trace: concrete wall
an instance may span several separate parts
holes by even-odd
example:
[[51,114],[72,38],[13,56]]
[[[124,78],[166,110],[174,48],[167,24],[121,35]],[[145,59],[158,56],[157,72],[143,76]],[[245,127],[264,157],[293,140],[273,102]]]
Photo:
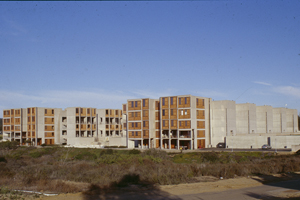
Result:
[[254,104],[247,103],[243,104],[236,104],[236,124],[237,134],[247,134],[255,133],[257,132],[256,117],[256,105]]
[[254,135],[246,135],[242,136],[230,136],[226,137],[226,146],[229,148],[252,148],[261,148],[263,144],[268,144],[269,141],[273,149],[278,148],[292,148],[292,145],[299,145],[300,143],[300,137],[299,135],[295,136],[291,135],[285,136],[278,136],[272,135],[274,136],[266,135],[260,135],[262,136],[257,135],[253,136]]
[[211,108],[212,114],[211,112],[211,117],[212,123],[211,121],[212,127],[212,146],[214,147],[220,142],[224,142],[224,138],[227,136],[232,135],[236,135],[236,106],[235,101],[231,101],[225,100],[223,101],[212,101],[211,104]]
[[266,106],[257,106],[256,109],[257,128],[257,133],[272,133],[273,131],[273,110],[272,106],[268,106],[264,105]]

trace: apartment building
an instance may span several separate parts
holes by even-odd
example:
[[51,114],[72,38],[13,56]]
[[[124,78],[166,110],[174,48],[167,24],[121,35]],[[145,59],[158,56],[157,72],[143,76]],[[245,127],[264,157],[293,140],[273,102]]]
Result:
[[82,146],[97,145],[107,146],[112,145],[126,146],[126,140],[122,130],[122,111],[119,109],[99,109],[93,108],[71,107],[64,110],[57,108],[49,108],[34,107],[30,108],[8,109],[3,111],[4,122],[3,125],[3,140],[17,141],[22,145],[33,145],[35,146],[43,144],[64,144],[70,146]]
[[161,97],[158,99],[131,99],[127,101],[127,104],[123,104],[123,113],[127,114],[128,147],[152,148],[173,149],[180,149],[180,147],[184,147],[188,149],[196,149],[200,147],[206,147],[206,141],[209,137],[204,133],[209,131],[209,98],[197,97],[189,95],[179,96]]
[[264,144],[275,145],[282,148],[289,148],[294,144],[300,144],[300,135],[298,129],[298,119],[297,110],[284,108],[274,108],[270,106],[257,106],[251,103],[238,104],[234,101],[225,100],[221,101],[213,101],[209,98],[190,95],[163,96],[157,99],[143,98],[127,100],[126,104],[122,104],[122,109],[101,109],[86,107],[70,107],[63,110],[59,108],[44,108],[38,107],[7,109],[3,110],[3,140],[18,141],[21,145],[64,144],[68,146],[81,147],[125,146],[129,148],[192,149],[214,147],[221,142],[225,142],[228,148],[259,148]]
[[156,100],[147,98],[143,99],[132,99],[127,101],[127,104],[123,104],[123,113],[126,114],[127,120],[126,125],[124,123],[124,127],[126,126],[128,135],[128,147],[150,148],[154,148],[154,134],[156,129],[155,124],[156,111],[155,104]]
[[49,108],[32,107],[28,108],[8,109],[3,111],[3,121],[4,119],[3,128],[3,140],[17,141],[23,145],[30,144],[34,145],[49,144],[54,144],[59,142],[59,114],[62,109],[53,108]]

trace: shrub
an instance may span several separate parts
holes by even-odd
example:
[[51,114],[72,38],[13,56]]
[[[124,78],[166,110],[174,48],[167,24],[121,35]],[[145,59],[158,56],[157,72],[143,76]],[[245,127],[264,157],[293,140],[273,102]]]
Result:
[[142,151],[135,149],[131,149],[133,150],[129,150],[129,154],[140,154],[141,152]]

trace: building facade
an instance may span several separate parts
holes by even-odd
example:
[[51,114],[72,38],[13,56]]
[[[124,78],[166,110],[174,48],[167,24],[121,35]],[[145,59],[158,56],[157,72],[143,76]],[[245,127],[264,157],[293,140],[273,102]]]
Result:
[[61,144],[77,147],[83,146],[90,147],[117,146],[125,146],[129,148],[192,149],[215,147],[219,142],[226,143],[227,148],[259,148],[264,144],[275,145],[279,148],[289,148],[293,145],[300,145],[300,135],[298,129],[298,117],[296,109],[280,108],[274,108],[270,106],[257,106],[251,103],[237,104],[234,100],[214,101],[210,98],[186,95],[160,97],[156,99],[145,98],[135,99],[130,99],[122,105],[122,109],[101,109],[85,107],[69,107],[64,110],[60,108],[45,108],[37,107],[10,109],[3,110],[3,140],[17,141],[22,145]]

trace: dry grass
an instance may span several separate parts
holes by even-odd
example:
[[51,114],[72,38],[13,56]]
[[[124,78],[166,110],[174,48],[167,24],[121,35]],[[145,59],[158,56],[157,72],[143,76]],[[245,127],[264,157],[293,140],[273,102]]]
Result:
[[123,187],[129,184],[146,185],[162,184],[160,185],[185,183],[195,181],[195,177],[204,176],[211,176],[229,178],[236,176],[240,176],[282,173],[300,171],[300,155],[294,155],[276,156],[272,154],[254,153],[218,153],[214,152],[192,153],[174,155],[170,156],[166,152],[153,149],[142,153],[137,150],[122,150],[118,151],[110,149],[98,150],[100,149],[83,149],[52,147],[38,149],[34,148],[20,148],[13,150],[6,151],[0,159],[0,187],[6,187],[10,189],[20,189],[40,191],[47,191],[68,193],[73,192],[88,191],[92,191],[96,188],[108,188]]

